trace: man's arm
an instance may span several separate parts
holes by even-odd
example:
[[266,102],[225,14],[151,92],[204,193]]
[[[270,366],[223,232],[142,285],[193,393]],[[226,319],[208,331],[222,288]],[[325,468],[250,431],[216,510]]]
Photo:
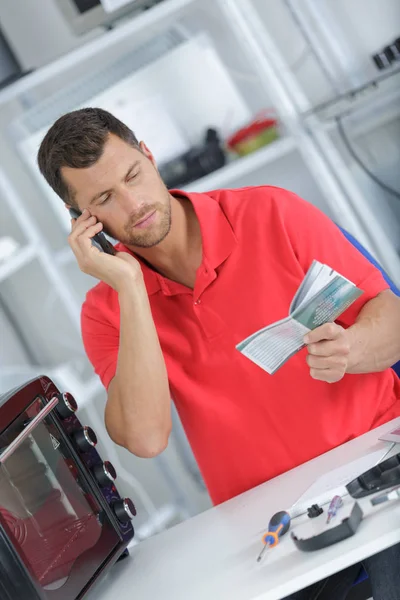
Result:
[[101,252],[91,244],[91,238],[103,228],[86,209],[79,218],[72,221],[72,230],[68,240],[82,271],[93,276],[111,286],[118,294],[120,310],[120,337],[116,375],[110,383],[105,415],[106,428],[113,441],[125,447],[133,453],[142,457],[151,457],[160,453],[166,447],[171,429],[171,403],[166,369],[152,315],[140,265],[136,259],[128,253],[117,253],[116,257]]
[[381,371],[391,366],[400,360],[400,297],[396,296],[389,290],[385,290],[364,305],[360,312],[355,324],[347,330],[350,342],[350,351],[347,372],[352,373],[364,373]]
[[163,451],[167,445],[171,427],[171,415],[170,396],[166,368],[152,316],[144,283],[132,277],[126,281],[119,291],[120,317],[120,341],[116,374],[109,386],[105,417],[106,428],[113,441],[125,447],[134,454],[141,457],[152,457]]
[[335,323],[327,323],[315,329],[305,336],[305,342],[308,348],[308,353],[307,361],[310,368],[310,373],[313,378],[332,383],[338,381],[347,373],[353,374],[358,373],[378,372],[390,367],[400,359],[400,298],[396,296],[389,290],[385,290],[366,303],[361,310],[354,324],[346,329]]

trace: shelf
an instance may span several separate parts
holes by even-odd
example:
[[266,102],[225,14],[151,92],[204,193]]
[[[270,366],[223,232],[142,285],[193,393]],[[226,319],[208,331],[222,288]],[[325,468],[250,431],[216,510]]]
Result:
[[112,30],[81,46],[49,64],[27,75],[0,91],[0,106],[15,99],[19,96],[48,81],[54,76],[58,76],[84,61],[94,57],[109,50],[126,39],[135,39],[138,35],[146,30],[151,31],[153,27],[161,27],[165,28],[176,23],[177,13],[198,1],[196,0],[164,0],[164,1]]
[[[391,122],[400,118],[400,103],[391,103],[390,106],[385,106],[383,110],[376,110],[372,107],[372,111],[365,108],[360,109],[349,114],[344,114],[336,119],[343,124],[346,131],[350,133],[352,137],[358,137],[367,135],[377,128],[388,126]],[[337,132],[337,121],[336,120],[324,121],[313,126],[313,128],[321,129],[329,133]]]
[[0,261],[0,282],[1,282],[24,266],[28,264],[37,257],[37,253],[35,245],[28,245],[18,250],[8,258],[5,259],[4,262]]
[[258,169],[263,167],[272,162],[287,155],[296,150],[296,144],[293,138],[287,137],[276,140],[267,146],[245,157],[236,159],[214,172],[185,186],[182,186],[185,191],[203,192],[203,191],[222,188],[231,182]]
[[392,68],[376,77],[372,80],[366,82],[362,85],[324,102],[303,113],[304,118],[316,116],[325,121],[352,114],[366,107],[370,107],[375,110],[375,113],[379,112],[377,105],[388,97],[396,97],[399,95],[400,75],[400,68]]

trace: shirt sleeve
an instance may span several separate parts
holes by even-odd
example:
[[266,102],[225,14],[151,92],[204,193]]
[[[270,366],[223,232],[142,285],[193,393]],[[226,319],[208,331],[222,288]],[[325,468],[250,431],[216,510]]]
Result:
[[[90,299],[90,291],[88,296],[82,307],[81,316],[81,323],[82,337],[86,353],[96,373],[100,378],[105,388],[107,389],[116,372],[119,347],[119,328],[107,318],[106,311],[103,311],[96,306],[96,302]],[[117,313],[119,318],[119,308],[117,305]]]
[[314,259],[329,266],[352,282],[364,292],[336,321],[347,327],[354,323],[362,307],[370,300],[389,287],[382,274],[344,235],[336,224],[319,209],[290,192],[279,190],[276,200],[279,204],[279,211],[284,221],[284,226],[296,256],[305,274]]

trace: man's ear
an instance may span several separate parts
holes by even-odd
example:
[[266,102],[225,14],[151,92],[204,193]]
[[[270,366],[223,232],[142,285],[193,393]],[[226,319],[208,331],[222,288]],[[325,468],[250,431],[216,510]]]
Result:
[[67,210],[70,210],[72,207],[69,205],[65,203],[64,205]]
[[152,162],[153,166],[157,169],[157,165],[154,157],[151,151],[150,150],[142,140],[139,145],[139,147],[142,153]]

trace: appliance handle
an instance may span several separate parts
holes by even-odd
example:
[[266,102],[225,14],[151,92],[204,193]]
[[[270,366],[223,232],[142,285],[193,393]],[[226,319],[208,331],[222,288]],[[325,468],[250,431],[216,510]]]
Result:
[[9,445],[3,452],[0,456],[0,465],[6,461],[23,442],[30,434],[35,427],[53,410],[60,400],[56,396],[51,399],[41,411],[31,420],[25,428]]

